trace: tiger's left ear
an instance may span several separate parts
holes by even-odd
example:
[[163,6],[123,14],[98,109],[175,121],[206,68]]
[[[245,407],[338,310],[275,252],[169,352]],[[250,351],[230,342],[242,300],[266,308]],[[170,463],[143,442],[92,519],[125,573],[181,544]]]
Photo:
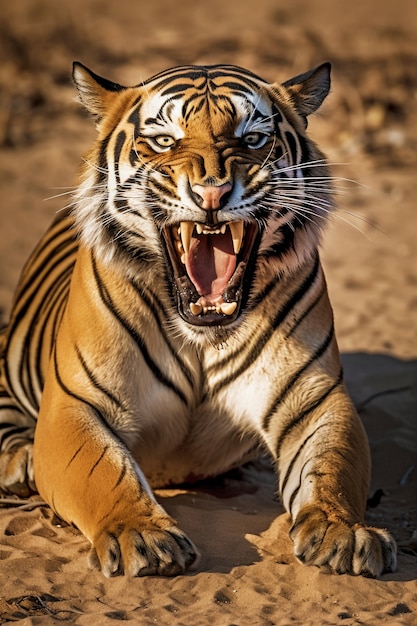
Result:
[[288,80],[282,84],[289,94],[292,103],[298,113],[305,119],[318,109],[328,94],[330,89],[330,78],[331,64],[326,62],[307,72],[296,76]]
[[98,124],[108,109],[114,98],[115,93],[125,90],[126,88],[116,83],[114,83],[96,74],[79,62],[73,62],[73,80],[77,88],[81,102],[90,113]]

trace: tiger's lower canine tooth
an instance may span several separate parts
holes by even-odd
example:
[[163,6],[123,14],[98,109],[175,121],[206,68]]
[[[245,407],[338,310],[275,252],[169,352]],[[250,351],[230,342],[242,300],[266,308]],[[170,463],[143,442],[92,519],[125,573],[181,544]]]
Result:
[[190,310],[193,315],[197,315],[201,313],[203,306],[197,303],[190,303]]
[[220,305],[220,309],[223,314],[228,315],[232,315],[234,311],[235,311],[237,306],[237,302],[235,302],[227,303],[225,302]]
[[233,242],[233,246],[235,254],[237,255],[241,249],[244,230],[244,224],[242,220],[238,222],[229,222],[229,225]]

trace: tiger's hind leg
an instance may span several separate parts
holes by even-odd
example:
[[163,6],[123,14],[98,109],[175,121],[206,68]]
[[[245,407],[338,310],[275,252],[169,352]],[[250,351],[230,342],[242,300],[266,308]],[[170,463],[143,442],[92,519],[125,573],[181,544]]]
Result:
[[33,440],[36,423],[34,419],[21,411],[0,380],[0,492],[12,494],[25,497],[36,491],[33,467]]

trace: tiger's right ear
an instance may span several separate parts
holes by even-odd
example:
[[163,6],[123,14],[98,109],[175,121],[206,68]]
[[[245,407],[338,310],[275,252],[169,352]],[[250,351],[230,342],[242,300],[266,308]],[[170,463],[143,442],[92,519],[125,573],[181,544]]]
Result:
[[123,91],[126,88],[110,81],[96,74],[79,62],[74,62],[72,75],[74,83],[78,90],[80,101],[90,113],[98,124],[108,109],[110,103],[115,93]]

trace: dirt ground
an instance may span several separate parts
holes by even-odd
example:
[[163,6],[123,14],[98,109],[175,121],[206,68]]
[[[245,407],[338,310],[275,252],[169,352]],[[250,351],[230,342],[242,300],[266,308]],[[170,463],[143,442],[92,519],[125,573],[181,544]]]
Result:
[[207,491],[158,491],[160,499],[198,546],[203,557],[193,572],[175,579],[106,579],[86,569],[86,543],[76,531],[62,527],[45,506],[0,509],[0,624],[14,621],[22,624],[110,624],[122,619],[137,624],[217,625],[224,626],[310,624],[417,624],[417,529],[416,476],[417,430],[417,305],[416,220],[417,175],[417,7],[415,0],[379,1],[286,0],[117,0],[21,0],[1,3],[0,42],[0,321],[6,322],[19,273],[25,259],[57,211],[67,203],[81,157],[94,136],[94,125],[76,101],[70,78],[72,60],[79,60],[98,73],[121,84],[136,84],[156,72],[180,63],[230,63],[244,66],[271,81],[284,80],[329,59],[333,69],[333,90],[320,112],[310,122],[310,133],[333,163],[339,209],[328,228],[322,252],[347,381],[370,438],[373,461],[371,493],[382,488],[386,496],[368,514],[370,522],[390,528],[399,542],[399,570],[377,581],[346,576],[333,577],[295,563],[288,535],[288,521],[276,501],[273,475],[266,466],[245,468],[239,481],[231,477]]

